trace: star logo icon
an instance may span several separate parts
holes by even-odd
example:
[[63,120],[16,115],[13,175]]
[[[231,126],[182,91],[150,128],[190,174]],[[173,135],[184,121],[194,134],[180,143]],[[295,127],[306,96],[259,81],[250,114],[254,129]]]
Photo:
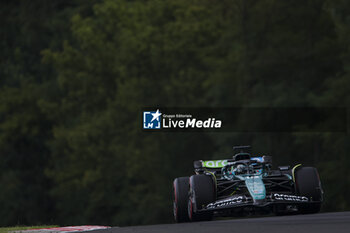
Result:
[[146,129],[161,129],[161,116],[162,114],[158,108],[157,111],[144,111],[143,114],[143,128]]
[[158,108],[156,112],[151,114],[153,117],[151,121],[152,122],[155,120],[159,121],[159,116],[161,116],[161,112],[160,114],[159,110]]

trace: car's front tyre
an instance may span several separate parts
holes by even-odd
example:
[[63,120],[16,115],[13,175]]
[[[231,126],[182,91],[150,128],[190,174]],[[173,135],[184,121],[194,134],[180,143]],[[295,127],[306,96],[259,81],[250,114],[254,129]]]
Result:
[[194,175],[190,177],[190,195],[188,201],[188,216],[191,221],[210,221],[213,217],[213,211],[200,212],[197,211],[201,209],[206,205],[215,201],[215,183],[212,177],[204,174]]
[[300,213],[304,214],[315,213],[319,212],[321,207],[321,203],[323,198],[323,193],[318,173],[316,168],[312,167],[300,167],[295,173],[295,186],[297,194],[303,196],[308,197],[311,201],[318,202],[316,203],[301,204],[298,208]]
[[189,177],[179,177],[174,180],[173,185],[173,212],[175,221],[179,223],[182,222],[187,222],[189,221],[188,214],[187,205],[189,189]]

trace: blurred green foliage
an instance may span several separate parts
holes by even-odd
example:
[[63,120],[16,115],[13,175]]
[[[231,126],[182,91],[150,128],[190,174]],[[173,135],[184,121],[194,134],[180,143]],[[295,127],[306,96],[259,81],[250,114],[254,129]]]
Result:
[[[141,108],[147,106],[195,107],[229,107],[242,106],[257,107],[334,106],[345,107],[349,106],[350,76],[350,26],[349,21],[350,5],[348,1],[306,0],[287,1],[265,0],[190,0],[164,1],[158,0],[140,1],[112,0],[32,1],[1,1],[1,11],[0,115],[0,226],[22,224],[86,224],[131,225],[169,222],[172,218],[171,182],[176,177],[191,174],[193,160],[229,157],[232,153],[231,145],[252,144],[255,152],[273,155],[275,164],[291,164],[299,162],[318,167],[325,191],[324,211],[350,210],[350,174],[347,170],[350,163],[350,143],[348,134],[332,133],[221,133],[146,133],[141,130]],[[248,116],[242,116],[242,125]]]

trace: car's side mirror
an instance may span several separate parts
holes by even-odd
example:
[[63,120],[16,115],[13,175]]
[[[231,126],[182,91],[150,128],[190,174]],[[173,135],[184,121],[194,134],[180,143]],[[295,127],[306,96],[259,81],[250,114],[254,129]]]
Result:
[[264,156],[262,157],[263,163],[272,164],[272,157],[270,156]]
[[195,160],[193,164],[195,169],[196,169],[204,167],[202,165],[202,161],[201,160],[197,160],[196,162]]
[[287,166],[280,166],[278,167],[280,171],[286,171],[290,170],[290,166],[289,165]]

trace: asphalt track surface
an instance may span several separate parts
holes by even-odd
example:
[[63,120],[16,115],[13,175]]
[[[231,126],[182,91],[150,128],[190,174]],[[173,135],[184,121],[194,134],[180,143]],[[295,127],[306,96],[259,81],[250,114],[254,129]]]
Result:
[[335,213],[325,213],[305,215],[278,216],[274,217],[264,217],[240,219],[217,220],[206,222],[199,222],[175,224],[150,225],[144,226],[120,227],[113,227],[108,229],[91,231],[91,233],[176,233],[225,233],[229,232],[246,233],[268,233],[326,233],[350,233],[350,212],[339,212]]

